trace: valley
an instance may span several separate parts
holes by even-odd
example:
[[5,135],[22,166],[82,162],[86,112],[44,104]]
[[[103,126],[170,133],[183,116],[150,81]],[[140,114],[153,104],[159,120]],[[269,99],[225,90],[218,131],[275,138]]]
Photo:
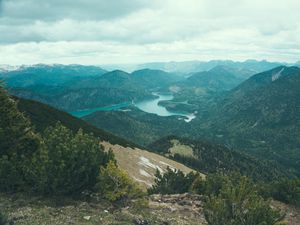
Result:
[[[298,102],[299,90],[299,67],[280,67],[252,76],[248,66],[236,63],[217,65],[207,71],[202,71],[184,76],[159,70],[143,69],[129,73],[120,70],[106,71],[100,68],[79,66],[54,66],[41,65],[4,72],[0,75],[9,87],[11,93],[20,97],[37,100],[68,112],[75,116],[83,119],[93,125],[145,147],[164,137],[172,135],[197,140],[207,140],[213,143],[221,144],[261,159],[271,160],[289,169],[294,174],[298,174],[300,170],[297,154],[299,147],[299,106]],[[254,68],[264,68],[268,65],[264,62],[251,62]],[[75,76],[71,75],[75,69],[81,72]],[[22,77],[23,83],[18,78]]]
[[[88,202],[86,206],[74,206],[73,199],[70,208],[63,202],[62,210],[73,216],[76,223],[107,221],[118,221],[118,216],[122,216],[124,224],[130,224],[134,221],[149,220],[159,224],[165,221],[170,221],[166,211],[177,209],[173,212],[174,220],[183,224],[205,224],[205,212],[201,211],[207,201],[203,196],[208,195],[203,188],[209,189],[210,185],[203,187],[196,187],[198,180],[209,183],[211,179],[234,179],[235,173],[242,177],[233,182],[242,182],[245,176],[256,184],[257,192],[265,198],[282,199],[271,192],[269,186],[278,185],[275,193],[279,192],[282,182],[286,182],[292,187],[288,191],[298,193],[294,186],[298,185],[297,180],[300,175],[299,146],[299,104],[300,68],[281,66],[251,76],[249,70],[239,73],[235,68],[219,65],[207,71],[202,71],[184,76],[158,70],[143,69],[129,73],[120,70],[108,71],[99,68],[79,66],[80,75],[73,76],[74,66],[60,66],[38,65],[17,70],[3,71],[0,75],[22,114],[30,119],[34,131],[39,132],[36,138],[51,134],[44,142],[57,138],[65,132],[68,140],[72,137],[66,132],[75,132],[74,141],[70,141],[74,149],[81,145],[74,142],[76,138],[97,138],[96,143],[104,152],[104,159],[111,157],[129,187],[131,181],[136,184],[138,189],[133,189],[134,193],[138,190],[149,195],[145,201],[150,205],[136,207],[134,198],[126,203],[120,214],[116,213],[113,201],[93,196],[81,196],[79,202]],[[13,204],[20,204],[6,195],[0,195],[1,199],[10,206],[4,210],[21,221],[27,221],[12,213]],[[52,205],[45,210],[31,203],[30,208],[34,210],[34,216],[55,211],[56,207]],[[274,201],[272,204],[284,211],[298,213],[298,210]],[[73,207],[88,212],[75,217]],[[98,215],[90,208],[90,204],[104,211]],[[191,192],[201,195],[191,195],[187,194],[170,196],[164,194],[180,193]],[[16,210],[27,215],[32,215],[22,207],[17,206]],[[168,185],[160,184],[165,176],[170,176]],[[293,201],[284,195],[283,202],[298,205]],[[33,196],[20,195],[21,201],[27,201]],[[160,213],[160,220],[153,218],[152,213]],[[176,190],[177,178],[183,191]],[[162,193],[160,202],[153,193]],[[294,224],[294,217],[286,216],[287,220]],[[181,205],[180,201],[188,201],[190,206]],[[60,216],[61,220],[68,222],[68,218]],[[51,217],[47,217],[49,221],[57,221]],[[92,136],[83,136],[83,131]],[[49,204],[56,204],[52,198]],[[108,165],[106,169],[115,170]],[[136,212],[143,212],[142,217]],[[118,207],[124,203],[117,202]],[[49,200],[43,197],[42,202]],[[190,185],[190,179],[195,179]]]
[[236,1],[192,0],[177,1],[117,0],[52,0],[48,1],[30,0],[0,0],[0,225],[300,225],[300,0],[273,1],[249,0]]

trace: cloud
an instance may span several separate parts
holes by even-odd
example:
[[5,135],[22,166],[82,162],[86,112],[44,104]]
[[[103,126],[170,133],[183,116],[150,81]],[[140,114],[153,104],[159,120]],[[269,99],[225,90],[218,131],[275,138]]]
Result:
[[114,0],[112,1],[104,0],[51,0],[47,1],[39,0],[3,0],[3,10],[2,17],[5,17],[16,20],[23,20],[23,22],[29,22],[38,20],[41,21],[55,21],[63,19],[90,20],[95,20],[112,19],[116,18],[121,17],[141,8],[145,7],[147,2],[146,0]]
[[[201,59],[221,58],[236,59],[257,58],[286,60],[290,61],[299,59],[300,27],[300,16],[299,12],[300,4],[299,0],[277,0],[276,4],[270,0],[226,0],[222,1],[210,0],[186,0],[182,1],[166,0],[75,0],[53,0],[49,1],[31,0],[4,0],[0,20],[0,62],[9,58],[16,63],[18,58],[19,63],[33,61],[46,62],[62,60],[61,62],[83,61],[87,64],[88,60],[110,63],[144,61]],[[53,55],[51,47],[60,53],[50,58],[46,55]],[[7,54],[19,54],[20,58],[7,57]],[[30,52],[25,51],[25,46],[29,48]]]

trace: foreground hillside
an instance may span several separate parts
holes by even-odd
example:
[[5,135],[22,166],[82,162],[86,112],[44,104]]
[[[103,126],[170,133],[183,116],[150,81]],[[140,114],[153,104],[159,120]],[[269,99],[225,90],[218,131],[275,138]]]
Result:
[[[45,198],[22,195],[12,195],[0,194],[0,205],[7,213],[12,224],[19,225],[54,225],[76,224],[87,225],[145,225],[149,224],[158,225],[206,225],[203,209],[203,196],[187,194],[165,195],[153,195],[149,197],[149,202],[147,206],[131,207],[118,208],[108,202],[102,201],[91,201],[66,199],[50,198]],[[286,215],[282,225],[300,225],[300,209],[292,206],[290,206],[273,200],[272,205]]]
[[[280,211],[270,206],[269,198],[279,199],[290,204],[299,205],[299,180],[283,180],[279,183],[256,183],[251,179],[238,173],[215,173],[204,176],[180,165],[181,170],[192,171],[187,174],[175,169],[178,164],[162,157],[136,149],[126,149],[122,148],[118,151],[122,160],[117,161],[113,151],[104,149],[95,136],[84,133],[82,129],[74,132],[60,123],[50,126],[43,132],[37,132],[32,125],[30,120],[19,111],[16,102],[0,86],[0,99],[1,103],[0,112],[0,181],[0,224],[64,224],[68,223],[79,224],[203,224],[215,225],[217,220],[224,224],[231,221],[241,225],[258,224],[282,225],[284,216]],[[139,188],[134,178],[137,173],[143,177],[150,178],[142,181],[148,186],[152,185],[146,192]],[[181,150],[187,155],[191,154],[188,148],[179,144],[171,153],[175,153]],[[103,142],[107,149],[120,148],[120,147]],[[289,187],[287,191],[282,193],[282,185]],[[128,173],[120,168],[123,163]],[[166,194],[179,194],[172,196],[166,196]],[[155,169],[155,178],[151,178]],[[232,214],[232,207],[236,209]],[[133,167],[128,167],[129,162]]]

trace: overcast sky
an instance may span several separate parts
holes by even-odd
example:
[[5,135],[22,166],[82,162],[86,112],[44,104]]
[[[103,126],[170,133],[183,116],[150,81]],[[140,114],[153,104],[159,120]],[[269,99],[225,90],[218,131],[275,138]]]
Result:
[[292,62],[300,60],[300,0],[0,0],[0,64],[70,63],[85,64],[111,64],[134,63],[161,61],[174,61],[224,59],[240,60],[253,59],[266,59],[272,61],[283,61]]

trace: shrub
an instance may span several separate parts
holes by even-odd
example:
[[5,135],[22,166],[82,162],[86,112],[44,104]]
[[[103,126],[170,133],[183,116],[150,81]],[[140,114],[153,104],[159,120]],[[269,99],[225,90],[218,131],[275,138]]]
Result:
[[198,176],[197,173],[192,172],[186,175],[181,171],[179,170],[173,170],[168,167],[167,166],[167,171],[163,174],[158,170],[156,171],[155,178],[155,183],[148,191],[149,194],[159,193],[162,194],[168,194],[183,193],[188,192],[193,182],[196,178]]
[[100,175],[98,177],[98,181],[96,187],[96,191],[98,192],[106,199],[113,202],[120,202],[125,203],[129,200],[136,198],[142,197],[143,195],[142,191],[139,188],[130,178],[126,173],[126,172],[118,168],[114,161],[110,161],[106,167],[101,167],[100,171]]
[[262,182],[258,184],[259,194],[265,198],[265,199],[270,198],[283,202],[287,204],[291,204],[293,205],[300,206],[300,179],[295,179],[283,178],[270,183],[264,183]]
[[111,158],[111,154],[105,153],[98,140],[91,135],[85,134],[80,129],[75,135],[72,131],[58,123],[55,127],[51,127],[47,129],[43,136],[44,145],[43,146],[33,160],[34,170],[33,177],[36,176],[37,190],[47,194],[69,194],[78,193],[84,190],[93,188],[97,181],[100,166],[105,166]]
[[258,224],[274,225],[281,221],[283,217],[278,211],[274,210],[270,207],[269,203],[264,201],[257,193],[251,181],[245,177],[240,176],[238,180],[236,174],[233,179],[227,179],[227,181],[223,183],[218,194],[217,192],[208,196],[207,200],[204,206],[204,211],[205,217],[209,225],[260,225]]

